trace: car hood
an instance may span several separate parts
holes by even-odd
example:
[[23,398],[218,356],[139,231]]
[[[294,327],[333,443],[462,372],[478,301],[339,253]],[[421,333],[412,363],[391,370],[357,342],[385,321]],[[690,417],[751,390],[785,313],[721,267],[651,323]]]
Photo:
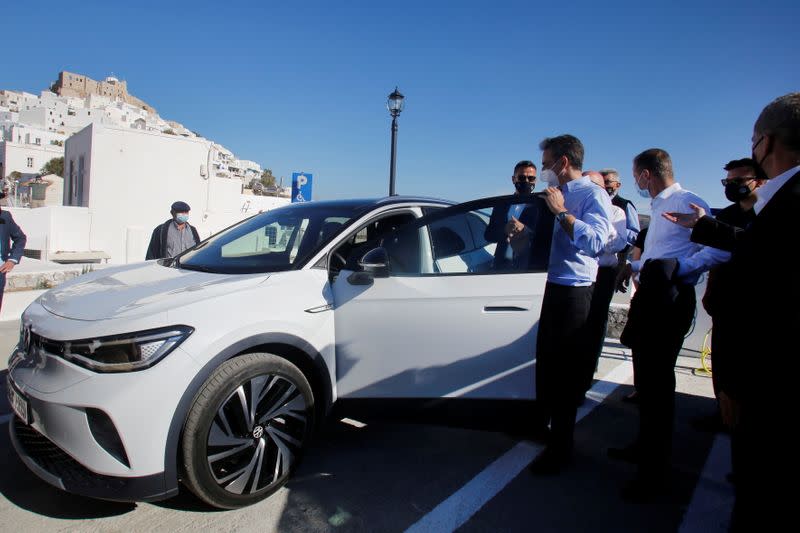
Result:
[[217,274],[185,270],[162,266],[156,262],[138,264],[101,270],[75,279],[47,292],[40,297],[39,303],[51,313],[70,319],[89,320],[130,317],[167,311],[200,300],[207,300],[216,296],[250,288],[261,283],[268,278],[268,274],[249,274],[245,275]]

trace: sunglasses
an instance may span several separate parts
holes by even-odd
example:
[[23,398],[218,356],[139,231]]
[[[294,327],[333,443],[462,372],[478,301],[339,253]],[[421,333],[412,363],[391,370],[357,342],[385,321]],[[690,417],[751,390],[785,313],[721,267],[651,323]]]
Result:
[[519,176],[515,176],[516,181],[526,181],[530,183],[534,183],[538,177],[534,176],[529,176],[521,175]]
[[729,180],[724,178],[720,180],[722,185],[726,186],[730,183],[735,183],[741,185],[743,185],[748,182],[758,178],[754,177],[744,177],[731,179]]

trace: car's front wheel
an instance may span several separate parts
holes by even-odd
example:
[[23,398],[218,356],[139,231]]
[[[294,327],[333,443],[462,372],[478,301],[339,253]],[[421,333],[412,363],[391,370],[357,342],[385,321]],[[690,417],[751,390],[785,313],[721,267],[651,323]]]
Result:
[[314,403],[312,389],[302,372],[290,362],[272,354],[251,353],[226,361],[210,376],[197,395],[186,419],[182,441],[184,482],[193,493],[213,507],[234,508],[245,506],[266,498],[286,482],[313,429]]

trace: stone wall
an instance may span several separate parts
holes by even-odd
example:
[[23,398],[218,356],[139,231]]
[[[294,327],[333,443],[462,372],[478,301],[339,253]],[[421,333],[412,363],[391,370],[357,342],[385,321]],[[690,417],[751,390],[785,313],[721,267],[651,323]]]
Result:
[[79,265],[71,268],[67,267],[59,270],[52,270],[37,272],[17,272],[13,271],[7,276],[6,283],[5,292],[50,289],[64,282],[79,276],[86,271],[86,268]]
[[608,324],[606,336],[610,338],[619,338],[626,323],[627,319],[627,314],[629,306],[626,304],[618,304],[612,303],[609,309],[608,318]]

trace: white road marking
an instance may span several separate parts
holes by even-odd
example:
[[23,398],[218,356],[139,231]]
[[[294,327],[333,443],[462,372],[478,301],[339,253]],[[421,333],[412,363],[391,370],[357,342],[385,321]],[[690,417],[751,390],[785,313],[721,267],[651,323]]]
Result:
[[360,429],[365,427],[368,425],[367,424],[348,418],[344,418],[340,420],[341,422],[352,426]]
[[734,496],[732,487],[725,478],[731,467],[730,446],[729,436],[720,434],[715,439],[695,488],[691,501],[680,526],[679,533],[707,533],[716,531],[723,532],[728,530],[728,523],[733,504]]
[[[544,445],[527,442],[520,442],[482,471],[465,485],[407,529],[405,533],[442,533],[455,531],[465,523],[508,484],[544,449]],[[628,362],[624,362],[594,384],[589,394],[590,402],[578,410],[578,421],[598,405],[618,386],[629,381],[632,376],[632,365]]]

